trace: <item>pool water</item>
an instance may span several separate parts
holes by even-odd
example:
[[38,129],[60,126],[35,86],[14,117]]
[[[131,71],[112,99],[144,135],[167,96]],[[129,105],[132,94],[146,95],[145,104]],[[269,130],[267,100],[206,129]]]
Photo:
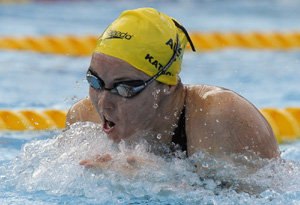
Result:
[[[69,130],[63,133],[58,132],[12,133],[3,134],[1,138],[1,153],[8,153],[1,158],[0,176],[1,180],[0,188],[1,192],[0,201],[5,204],[13,203],[20,204],[46,204],[65,203],[88,204],[92,203],[105,204],[132,203],[141,204],[145,203],[156,204],[251,204],[280,204],[284,203],[293,204],[299,203],[300,171],[299,157],[300,153],[300,142],[295,142],[291,145],[281,145],[283,161],[275,162],[263,160],[253,162],[249,159],[240,158],[246,163],[260,164],[262,168],[257,172],[253,172],[243,165],[234,166],[230,163],[215,159],[207,155],[199,153],[189,159],[181,158],[165,158],[157,156],[149,152],[149,146],[142,142],[130,147],[123,144],[115,145],[100,131],[100,126],[90,123],[77,123]],[[115,161],[110,170],[88,170],[79,165],[80,160],[91,159],[95,154],[103,155],[109,152]],[[126,158],[129,154],[142,158],[148,162],[137,168],[127,167]],[[235,189],[242,184],[249,190],[253,189],[260,193],[250,194],[246,192],[237,193]],[[199,174],[195,174],[192,162],[200,161],[203,169]],[[233,185],[229,188],[220,188],[220,183],[225,180]],[[206,178],[213,174],[215,179]]]
[[[61,131],[23,132],[0,132],[0,204],[7,204],[130,204],[293,204],[300,204],[300,141],[295,141],[288,144],[280,145],[283,160],[279,162],[256,161],[262,168],[254,173],[242,166],[234,167],[230,163],[217,160],[201,153],[189,159],[181,158],[163,158],[149,153],[150,148],[144,141],[128,148],[125,144],[115,145],[108,140],[97,125],[90,123],[77,123],[66,132]],[[299,31],[298,23],[300,3],[296,0],[274,1],[252,1],[248,0],[206,1],[120,1],[77,1],[16,3],[0,4],[0,36],[32,36],[53,34],[58,35],[99,35],[123,10],[146,6],[153,7],[179,20],[189,31],[221,31],[225,32],[236,31],[246,32],[251,31]],[[299,107],[300,97],[299,65],[300,55],[299,49],[288,51],[227,49],[202,53],[186,52],[181,73],[182,81],[187,84],[209,84],[229,88],[244,96],[258,108],[273,107],[271,108]],[[90,57],[72,57],[68,55],[48,55],[32,52],[0,50],[0,109],[14,110],[27,109],[67,109],[73,104],[88,94],[88,85],[83,78],[90,61]],[[116,160],[112,170],[87,170],[78,164],[82,159],[91,158],[95,154],[110,153]],[[132,170],[125,162],[128,155],[134,155],[145,159],[148,163]],[[258,190],[259,193],[251,194],[244,192],[240,193],[236,191],[241,184],[251,190]],[[202,163],[202,173],[195,174],[192,164],[195,160]],[[221,189],[220,183],[225,180],[233,186]],[[214,180],[202,177],[215,173]],[[251,164],[251,159],[239,159]]]

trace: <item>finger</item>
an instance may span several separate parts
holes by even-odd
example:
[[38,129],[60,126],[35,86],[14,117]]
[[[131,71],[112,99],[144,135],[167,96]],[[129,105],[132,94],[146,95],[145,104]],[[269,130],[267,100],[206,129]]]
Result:
[[95,161],[100,162],[107,162],[111,160],[112,160],[112,158],[110,154],[107,154],[103,156],[97,155],[96,156]]
[[90,161],[84,164],[85,168],[92,168],[97,167],[97,166],[96,162]]
[[136,157],[132,156],[128,156],[126,159],[127,163],[131,165],[132,166],[136,165],[137,159],[136,161]]
[[87,160],[83,160],[79,162],[80,165],[84,165],[89,161]]

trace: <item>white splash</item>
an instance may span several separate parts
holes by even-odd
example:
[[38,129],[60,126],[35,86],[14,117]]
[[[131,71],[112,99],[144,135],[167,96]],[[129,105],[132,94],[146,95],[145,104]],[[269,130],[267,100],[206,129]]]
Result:
[[[69,130],[60,134],[52,139],[35,141],[24,145],[21,151],[21,156],[10,163],[6,171],[1,170],[1,178],[7,186],[15,187],[16,190],[34,193],[42,191],[51,196],[65,196],[79,198],[89,203],[124,203],[143,202],[190,203],[217,203],[256,204],[289,203],[296,199],[300,201],[300,165],[294,161],[284,160],[280,161],[254,160],[237,155],[235,162],[223,161],[203,153],[198,153],[189,158],[179,157],[161,157],[148,151],[152,149],[149,144],[142,142],[132,145],[127,145],[123,142],[117,145],[112,143],[101,130],[101,126],[93,123],[76,123],[71,126]],[[102,170],[86,169],[78,163],[83,159],[92,159],[97,155],[104,155],[109,153],[114,161],[111,168]],[[136,156],[147,162],[135,168],[126,162],[127,156]],[[175,153],[174,156],[182,156],[182,153]],[[197,163],[198,169],[193,165]],[[258,171],[253,171],[259,167]]]

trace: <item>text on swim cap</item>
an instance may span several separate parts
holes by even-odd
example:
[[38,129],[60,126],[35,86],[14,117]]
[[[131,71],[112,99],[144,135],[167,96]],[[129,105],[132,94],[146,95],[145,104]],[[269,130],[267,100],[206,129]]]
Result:
[[[155,60],[153,56],[150,56],[150,54],[147,54],[145,58],[147,60],[149,60],[147,61],[158,69],[159,72],[164,66],[156,60]],[[166,72],[161,73],[165,75],[169,75],[173,76],[173,75],[172,73],[167,71],[168,72],[164,71]]]
[[124,39],[129,40],[131,39],[133,35],[128,34],[128,32],[124,33],[126,32],[124,32],[113,30],[108,30],[107,32],[106,30],[106,35],[110,36],[105,38],[106,39]]
[[[169,45],[172,50],[175,51],[177,46],[176,42],[175,44],[172,38],[170,40],[166,42],[166,45]],[[182,49],[181,46],[178,50],[178,52],[176,54],[177,57],[181,57],[182,52],[181,54]]]
[[[149,63],[155,67],[159,72],[164,67],[161,63],[148,53],[145,57],[145,60],[148,60]],[[175,51],[176,47],[177,47],[176,42],[175,44],[172,38],[169,39],[171,40],[168,40],[165,44],[170,47],[172,51]],[[176,54],[176,55],[178,58],[182,58],[182,50],[181,46]],[[173,76],[173,74],[172,73],[167,71],[167,72],[162,73],[165,75],[169,75]],[[175,60],[176,62],[176,59]]]
[[[145,58],[147,60],[148,60],[149,63],[153,65],[157,70],[158,68],[158,71],[162,69],[163,67],[163,65],[156,60],[155,61],[154,57],[149,54],[147,54]],[[172,76],[174,75],[170,72],[163,72],[162,74],[166,75],[170,75]]]

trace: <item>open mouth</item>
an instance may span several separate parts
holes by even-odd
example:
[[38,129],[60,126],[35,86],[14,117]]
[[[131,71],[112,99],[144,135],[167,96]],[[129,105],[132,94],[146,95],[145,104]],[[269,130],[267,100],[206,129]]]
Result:
[[115,127],[115,123],[114,122],[109,120],[104,116],[104,120],[103,124],[104,122],[103,126],[103,130],[107,133],[111,131],[113,131],[111,130]]

